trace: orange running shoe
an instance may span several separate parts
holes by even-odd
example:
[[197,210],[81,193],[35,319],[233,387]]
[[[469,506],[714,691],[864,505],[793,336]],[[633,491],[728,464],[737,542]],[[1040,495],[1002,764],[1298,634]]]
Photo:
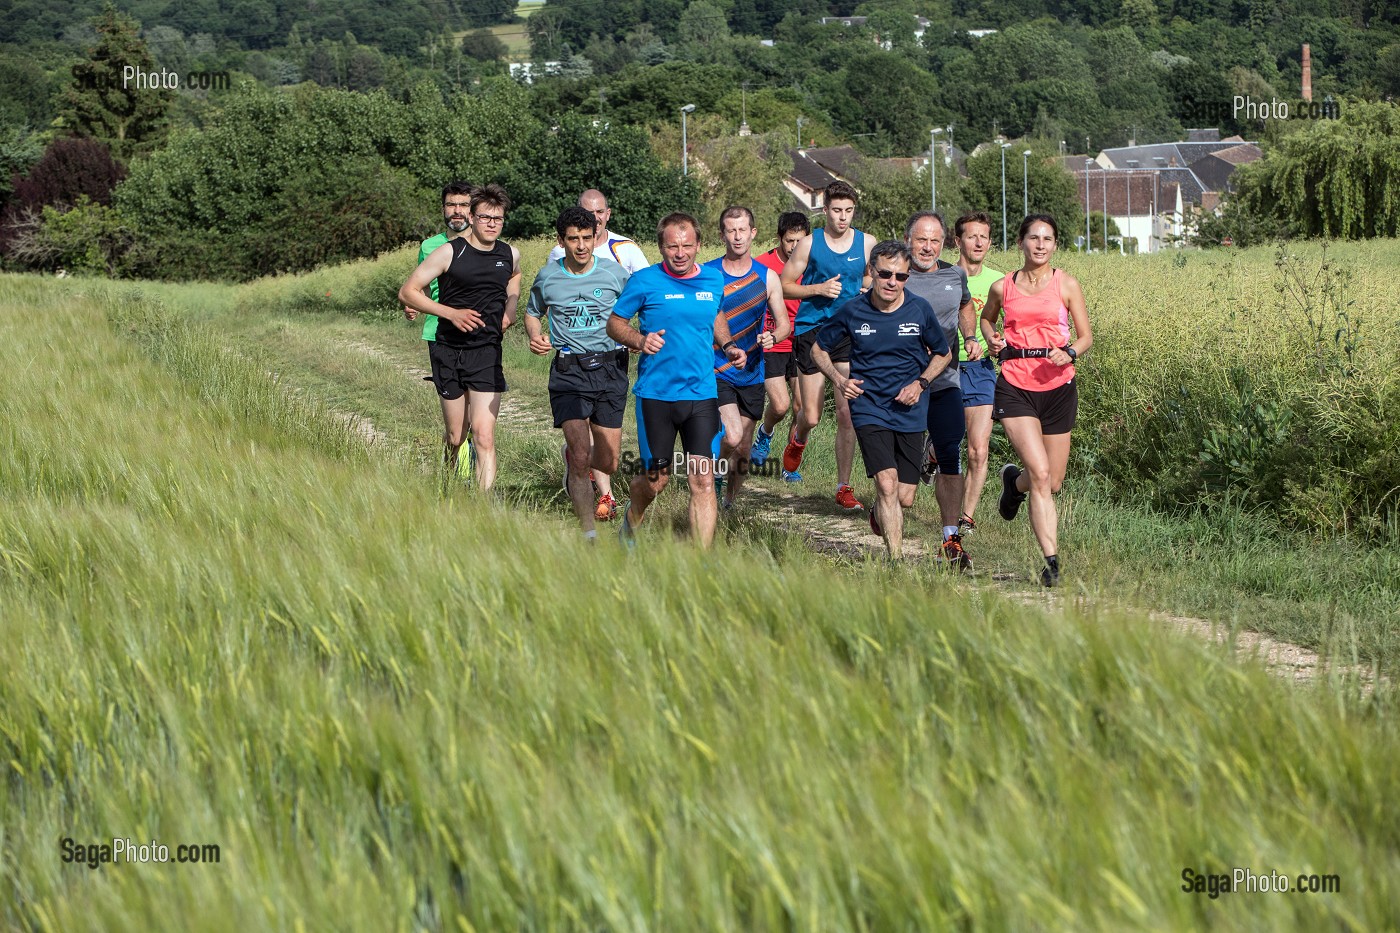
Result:
[[793,434],[790,434],[790,439],[783,452],[783,470],[788,473],[797,473],[800,467],[806,444],[796,442]]
[[941,545],[940,556],[951,568],[963,572],[971,572],[973,568],[971,560],[962,546],[960,533],[954,533],[946,537]]
[[843,484],[838,487],[835,497],[836,504],[847,511],[861,510],[863,507],[862,503],[855,498],[853,487],[848,484]]
[[617,510],[617,504],[613,497],[609,494],[604,494],[599,497],[595,511],[595,521],[610,521],[615,518]]

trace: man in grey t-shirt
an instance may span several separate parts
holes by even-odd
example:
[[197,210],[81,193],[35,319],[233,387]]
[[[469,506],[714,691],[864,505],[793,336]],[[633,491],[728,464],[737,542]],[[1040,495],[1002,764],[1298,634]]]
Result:
[[[595,215],[579,206],[566,209],[555,222],[563,257],[547,263],[538,274],[530,292],[525,321],[531,351],[539,355],[555,353],[548,382],[554,425],[564,431],[564,486],[588,540],[596,538],[595,521],[613,519],[617,507],[611,493],[611,475],[618,467],[624,410],[628,391],[627,352],[607,336],[606,325],[630,274],[618,263],[594,254]],[[595,507],[591,494],[596,480],[600,494]],[[540,318],[549,316],[549,334],[544,334]]]
[[[971,570],[971,560],[963,549],[957,523],[965,481],[961,471],[960,449],[965,427],[959,371],[956,360],[934,379],[928,390],[928,444],[922,477],[925,484],[934,484],[943,526],[943,540],[939,556],[957,570]],[[961,346],[963,335],[972,333],[975,325],[974,308],[965,272],[959,267],[939,259],[945,238],[945,228],[941,217],[935,212],[919,212],[912,216],[906,226],[905,241],[912,253],[911,275],[906,287],[908,293],[924,299],[934,310],[950,347]]]

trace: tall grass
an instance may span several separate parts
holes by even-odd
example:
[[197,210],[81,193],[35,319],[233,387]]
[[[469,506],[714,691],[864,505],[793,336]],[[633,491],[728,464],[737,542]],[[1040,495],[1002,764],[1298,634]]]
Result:
[[[1135,618],[1085,609],[1049,614],[912,569],[873,565],[837,575],[799,554],[737,546],[704,555],[652,533],[639,553],[584,547],[561,519],[425,489],[419,474],[358,451],[332,419],[297,397],[264,393],[265,372],[149,305],[110,311],[164,370],[108,331],[95,302],[5,278],[0,323],[5,450],[16,452],[0,476],[0,624],[9,646],[0,669],[0,753],[9,779],[0,801],[0,910],[7,925],[35,929],[883,929],[1384,928],[1398,924],[1400,754],[1389,693],[1364,701],[1300,692]],[[219,843],[218,865],[63,865],[57,849],[62,839]],[[1341,894],[1197,896],[1180,891],[1182,869],[1227,870],[1337,873]],[[44,329],[24,325],[19,308],[44,315]]]

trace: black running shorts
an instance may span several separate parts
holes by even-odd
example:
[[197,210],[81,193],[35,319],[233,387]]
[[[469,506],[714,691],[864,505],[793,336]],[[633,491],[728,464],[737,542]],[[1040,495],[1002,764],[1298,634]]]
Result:
[[622,428],[629,382],[626,367],[626,350],[619,354],[606,354],[600,366],[590,371],[565,356],[556,356],[551,366],[548,388],[555,428],[561,428],[567,420],[587,420],[601,427]]
[[794,353],[790,351],[769,351],[764,354],[764,365],[765,379],[774,378],[795,378],[798,374]]
[[671,467],[676,440],[679,435],[683,453],[712,459],[714,441],[720,429],[717,399],[686,401],[665,401],[636,397],[636,419],[641,466],[648,471],[663,470]]
[[1077,385],[1074,379],[1064,385],[1047,391],[1030,391],[1011,385],[1002,374],[997,380],[993,406],[993,418],[998,421],[1015,417],[1032,417],[1040,420],[1042,435],[1069,434],[1077,423]]
[[457,347],[434,341],[428,343],[430,362],[431,380],[443,400],[454,400],[463,396],[467,390],[496,393],[508,391],[502,368],[502,351],[499,343],[480,347]]
[[[812,348],[816,341],[817,334],[820,328],[813,328],[793,338],[794,354],[799,372],[804,375],[811,375],[821,373],[812,360]],[[849,362],[850,341],[848,336],[833,347],[823,347],[834,362]]]
[[737,386],[717,378],[717,404],[721,407],[728,404],[737,405],[742,416],[756,422],[762,420],[766,394],[764,385],[760,383],[746,386]]
[[899,483],[910,485],[919,482],[923,456],[924,432],[898,432],[879,426],[864,426],[854,428],[868,478],[872,478],[884,470],[896,469]]

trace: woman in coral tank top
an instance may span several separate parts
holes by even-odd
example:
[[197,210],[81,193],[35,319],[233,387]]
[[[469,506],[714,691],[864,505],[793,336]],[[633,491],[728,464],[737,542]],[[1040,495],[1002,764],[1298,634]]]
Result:
[[[1081,287],[1076,279],[1049,265],[1058,240],[1058,225],[1050,215],[1036,214],[1024,218],[1016,239],[1025,259],[1023,266],[992,285],[981,316],[981,327],[989,348],[1003,360],[994,395],[993,412],[1024,465],[1024,471],[1009,463],[1001,470],[1003,489],[998,508],[1004,519],[1014,519],[1022,502],[1030,495],[1030,522],[1046,560],[1040,582],[1051,587],[1060,581],[1057,538],[1057,514],[1054,499],[1064,480],[1077,411],[1076,359],[1091,348],[1093,337]],[[996,323],[1005,311],[1004,334],[996,334]]]

